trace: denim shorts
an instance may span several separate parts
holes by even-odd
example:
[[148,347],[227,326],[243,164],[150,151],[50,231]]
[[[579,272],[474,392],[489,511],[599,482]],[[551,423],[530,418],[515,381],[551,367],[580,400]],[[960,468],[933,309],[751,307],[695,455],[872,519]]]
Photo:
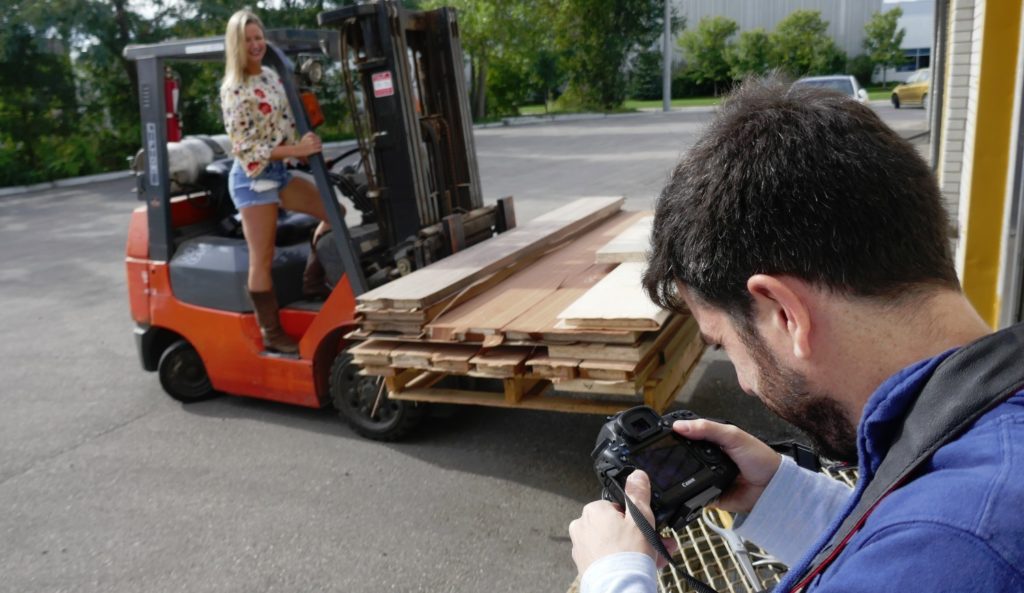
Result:
[[257,177],[248,178],[236,158],[229,174],[229,192],[237,210],[252,206],[276,203],[280,204],[279,191],[291,181],[292,176],[283,161],[271,161]]

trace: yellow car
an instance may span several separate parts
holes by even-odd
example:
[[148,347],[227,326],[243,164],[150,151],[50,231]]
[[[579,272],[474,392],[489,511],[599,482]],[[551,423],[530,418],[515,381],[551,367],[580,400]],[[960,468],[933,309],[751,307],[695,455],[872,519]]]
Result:
[[906,82],[895,87],[891,96],[892,106],[898,109],[902,106],[917,106],[926,107],[928,93],[930,86],[930,69],[926,68],[918,70],[908,78]]

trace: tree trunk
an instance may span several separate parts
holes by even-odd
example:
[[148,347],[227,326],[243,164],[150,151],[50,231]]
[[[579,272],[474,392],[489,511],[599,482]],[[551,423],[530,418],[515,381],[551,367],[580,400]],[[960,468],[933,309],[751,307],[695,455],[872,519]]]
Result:
[[476,122],[482,120],[486,114],[486,83],[487,65],[486,56],[475,61],[473,90],[475,94],[473,98],[473,118]]
[[130,82],[133,99],[138,94],[137,72],[134,64],[123,57],[123,48],[132,41],[132,35],[127,8],[127,0],[116,0],[113,2],[114,14],[114,19],[117,29],[117,47],[113,48],[118,59]]

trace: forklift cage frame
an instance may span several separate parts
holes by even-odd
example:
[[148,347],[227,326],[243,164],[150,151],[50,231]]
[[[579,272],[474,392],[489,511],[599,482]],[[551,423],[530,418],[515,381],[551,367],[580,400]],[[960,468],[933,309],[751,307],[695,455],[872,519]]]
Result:
[[[124,51],[125,58],[136,63],[141,124],[140,131],[145,160],[144,172],[137,177],[139,200],[146,202],[149,234],[149,260],[169,261],[175,250],[171,225],[170,208],[171,197],[168,167],[165,96],[162,89],[165,61],[223,61],[225,56],[225,41],[223,36],[207,38],[171,41],[154,44],[127,46]],[[341,54],[338,32],[289,29],[266,30],[267,50],[262,63],[279,72],[300,136],[312,130],[292,75],[295,66],[286,54],[321,53],[337,60]],[[353,292],[357,296],[367,291],[367,285],[340,208],[328,179],[322,152],[308,157],[309,166],[332,228],[331,234]]]

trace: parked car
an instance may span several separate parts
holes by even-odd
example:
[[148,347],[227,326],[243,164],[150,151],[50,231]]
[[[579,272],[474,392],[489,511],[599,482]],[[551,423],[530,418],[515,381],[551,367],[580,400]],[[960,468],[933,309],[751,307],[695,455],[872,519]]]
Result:
[[926,107],[928,94],[930,87],[930,68],[924,68],[916,71],[908,78],[906,82],[895,87],[891,96],[891,101],[893,106],[898,109],[902,106],[918,105],[922,107]]
[[849,96],[862,103],[868,103],[868,94],[859,84],[854,76],[850,75],[832,75],[828,76],[818,76],[802,78],[793,83],[793,86],[810,86],[830,89]]

